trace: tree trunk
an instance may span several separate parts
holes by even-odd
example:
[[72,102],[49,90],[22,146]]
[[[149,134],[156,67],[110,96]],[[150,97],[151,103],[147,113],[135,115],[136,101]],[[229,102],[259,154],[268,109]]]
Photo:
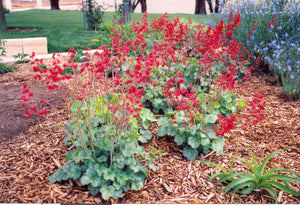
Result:
[[136,0],[138,1],[133,0],[132,3],[130,0],[131,6],[130,4],[131,8],[131,12],[134,12],[136,8],[139,3],[141,4],[141,12],[143,13],[147,11],[147,7],[146,0]]
[[196,0],[195,13],[196,14],[206,14],[205,1],[206,0]]
[[93,4],[92,0],[88,0],[88,4],[89,12],[92,13],[93,9]]
[[216,0],[215,11],[215,13],[218,13],[219,11],[219,0]]
[[141,12],[143,13],[147,11],[147,7],[146,0],[140,0],[141,6]]
[[51,10],[59,10],[60,9],[59,6],[59,0],[50,0]]
[[212,0],[207,0],[209,7],[210,13],[213,13],[214,11],[212,3]]
[[2,0],[0,0],[0,30],[1,32],[5,32],[8,31],[4,12],[3,4]]

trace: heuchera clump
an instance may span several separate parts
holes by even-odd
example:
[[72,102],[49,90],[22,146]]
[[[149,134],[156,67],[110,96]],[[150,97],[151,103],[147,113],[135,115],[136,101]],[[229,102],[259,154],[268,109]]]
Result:
[[[108,47],[102,46],[93,54],[86,53],[85,62],[75,63],[73,57],[77,54],[74,49],[70,49],[68,59],[53,54],[53,65],[48,70],[38,66],[44,62],[33,57],[33,70],[36,74],[34,79],[44,81],[49,89],[63,94],[70,117],[65,130],[71,144],[75,145],[76,149],[68,152],[67,159],[73,160],[50,177],[50,181],[54,182],[69,179],[78,179],[83,185],[87,185],[92,194],[96,194],[100,191],[104,199],[117,198],[130,188],[137,190],[142,187],[148,171],[147,167],[156,170],[152,160],[139,144],[138,140],[145,142],[151,138],[152,134],[148,129],[154,118],[154,114],[149,111],[162,115],[157,121],[158,127],[157,136],[173,136],[177,144],[184,148],[184,156],[191,160],[195,159],[199,152],[207,152],[210,148],[217,152],[222,152],[224,144],[223,136],[236,126],[235,113],[244,105],[244,101],[231,92],[235,87],[238,81],[245,81],[250,78],[254,67],[248,67],[250,58],[245,59],[245,50],[239,42],[232,38],[232,33],[240,25],[240,14],[231,14],[226,21],[221,20],[219,24],[214,27],[208,27],[198,24],[180,22],[178,16],[173,20],[164,15],[154,20],[149,24],[145,13],[141,22],[133,22],[131,27],[124,27],[116,22],[110,33],[111,42]],[[47,108],[39,110],[31,104],[30,99],[33,95],[24,83],[22,108],[31,107],[25,111],[29,118],[34,111],[40,115],[47,114]],[[252,109],[255,119],[259,121],[263,119],[262,109],[264,105],[261,95],[249,105],[254,106],[258,105],[259,109]]]

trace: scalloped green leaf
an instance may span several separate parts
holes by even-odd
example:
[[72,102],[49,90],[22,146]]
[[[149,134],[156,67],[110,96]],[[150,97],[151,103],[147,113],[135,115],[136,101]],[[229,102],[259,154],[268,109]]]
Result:
[[147,143],[152,137],[152,132],[148,130],[144,129],[140,129],[139,141],[143,143]]
[[206,116],[205,114],[204,119],[206,123],[214,124],[216,121],[218,117],[218,114],[216,113],[212,113],[207,115]]
[[67,169],[69,170],[66,170],[68,177],[69,178],[76,180],[79,179],[82,173],[81,172],[81,168],[77,165],[72,162],[68,164],[72,165]]
[[212,149],[218,154],[223,153],[223,148],[225,144],[225,143],[223,138],[218,138],[212,142]]
[[210,139],[207,137],[202,137],[201,140],[201,145],[204,147],[208,147],[211,143]]
[[134,175],[133,179],[132,177],[131,188],[136,191],[140,189],[144,186],[145,177],[146,176],[140,173],[135,175]]
[[111,185],[108,186],[106,185],[102,186],[100,189],[101,195],[104,200],[108,200],[114,196],[115,195],[115,191],[116,191],[114,187]]
[[51,183],[60,182],[64,180],[67,180],[68,179],[68,175],[67,174],[64,170],[60,169],[59,168],[56,172],[49,177],[49,182]]
[[196,135],[196,137],[190,136],[188,139],[188,143],[192,148],[197,149],[200,145],[202,141],[202,139],[197,137]]
[[184,134],[179,134],[175,135],[174,141],[178,144],[176,145],[180,145],[178,146],[182,145],[185,141],[186,143],[186,135]]
[[196,149],[194,149],[188,146],[186,146],[185,148],[184,146],[183,155],[184,156],[188,159],[190,160],[194,160],[198,154],[198,150]]

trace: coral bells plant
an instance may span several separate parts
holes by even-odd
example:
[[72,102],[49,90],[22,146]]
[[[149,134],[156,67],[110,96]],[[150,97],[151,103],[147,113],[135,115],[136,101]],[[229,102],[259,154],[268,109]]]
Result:
[[[48,89],[65,94],[65,105],[70,117],[65,127],[66,143],[74,145],[75,149],[68,152],[66,159],[71,160],[50,177],[50,182],[54,183],[69,179],[79,180],[82,185],[87,185],[92,194],[100,192],[103,199],[117,198],[130,189],[137,190],[143,186],[149,168],[155,170],[154,163],[138,142],[146,142],[152,137],[152,133],[148,130],[148,126],[155,120],[154,113],[159,113],[157,136],[173,136],[177,144],[184,148],[183,155],[191,160],[195,159],[199,152],[207,152],[210,148],[218,153],[222,152],[224,144],[223,136],[229,133],[236,123],[235,113],[243,106],[244,101],[231,92],[238,80],[242,81],[250,78],[253,67],[248,67],[249,59],[245,59],[245,51],[241,44],[231,37],[233,32],[240,24],[240,14],[232,14],[226,22],[222,21],[214,27],[206,28],[199,24],[194,24],[190,21],[183,24],[178,18],[171,20],[165,15],[149,23],[145,13],[141,22],[134,22],[131,26],[114,23],[109,32],[110,41],[108,46],[102,46],[93,55],[87,53],[84,62],[76,61],[77,52],[70,48],[68,60],[53,55],[53,63],[51,67],[42,67],[42,60],[36,59],[32,61],[33,71],[37,73],[34,78],[45,82]],[[24,108],[29,105],[31,93],[24,84],[23,91]],[[45,115],[48,110],[39,111],[33,107],[25,112],[29,117],[34,111]]]
[[[174,52],[167,51],[170,60],[167,66],[163,64],[159,67],[166,68],[158,76],[154,76],[151,80],[156,79],[156,85],[164,85],[161,90],[167,105],[171,107],[174,112],[170,116],[170,111],[162,118],[158,120],[159,129],[157,135],[162,136],[167,135],[175,137],[175,142],[184,148],[183,155],[191,160],[195,159],[199,152],[207,152],[211,148],[218,153],[222,152],[224,144],[223,136],[232,130],[236,124],[236,118],[233,114],[244,104],[243,100],[237,98],[231,91],[235,86],[238,80],[242,81],[250,78],[254,67],[247,67],[251,58],[245,59],[245,50],[242,45],[232,38],[233,33],[240,23],[240,15],[231,13],[225,25],[223,19],[214,27],[209,27],[205,29],[200,25],[194,26],[198,29],[191,28],[192,32],[187,36],[182,37],[184,43],[181,47],[173,46]],[[174,115],[177,124],[169,123]],[[180,60],[171,60],[173,57]],[[160,82],[162,77],[164,77],[164,81]],[[173,45],[171,41],[168,45]]]
[[[155,166],[142,147],[138,145],[139,133],[139,127],[136,122],[139,117],[139,112],[144,109],[141,103],[142,94],[144,90],[143,85],[148,77],[148,72],[142,61],[138,59],[127,67],[126,76],[122,76],[113,69],[119,69],[120,64],[123,60],[125,53],[115,53],[104,47],[100,47],[101,51],[97,52],[93,55],[87,55],[89,61],[78,64],[74,63],[75,50],[70,49],[69,54],[69,59],[64,60],[54,55],[53,60],[53,65],[46,69],[40,68],[41,60],[35,59],[33,62],[33,70],[37,73],[35,79],[44,81],[46,83],[48,90],[59,91],[65,95],[66,107],[69,111],[70,118],[65,127],[66,139],[66,144],[73,144],[76,149],[72,150],[67,153],[66,159],[71,161],[66,164],[51,176],[49,180],[53,183],[69,179],[79,180],[82,185],[87,185],[92,194],[96,194],[100,192],[103,199],[117,198],[130,189],[137,190],[143,187],[144,181],[147,176],[148,171],[148,167],[155,170]],[[27,103],[32,95],[29,91],[28,87],[24,85],[22,99]],[[47,110],[37,111],[35,108],[25,112],[30,118],[31,112],[36,111],[42,114],[46,114]],[[23,107],[27,107],[24,103]],[[139,160],[143,159],[143,163]]]

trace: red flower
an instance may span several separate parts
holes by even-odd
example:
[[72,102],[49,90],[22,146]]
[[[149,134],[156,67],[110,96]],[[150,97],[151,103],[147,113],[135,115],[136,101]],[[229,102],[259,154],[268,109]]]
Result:
[[33,111],[37,111],[37,110],[36,106],[32,106],[30,109]]
[[26,110],[25,113],[28,117],[29,119],[31,116],[31,114],[29,110]]

